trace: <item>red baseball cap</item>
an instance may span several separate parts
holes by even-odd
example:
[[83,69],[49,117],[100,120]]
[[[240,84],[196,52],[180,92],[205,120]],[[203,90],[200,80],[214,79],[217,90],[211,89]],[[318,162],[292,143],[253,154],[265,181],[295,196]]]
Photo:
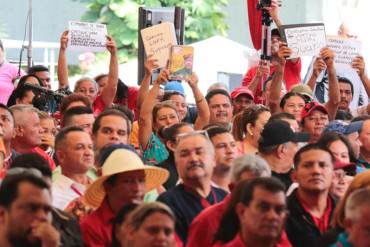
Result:
[[245,94],[250,98],[253,100],[254,100],[254,96],[251,90],[247,89],[249,88],[245,86],[240,86],[242,87],[238,87],[234,89],[231,93],[231,97],[233,100],[237,98],[240,95]]
[[343,162],[337,160],[334,165],[334,170],[341,169],[342,169],[347,172],[354,175],[355,173],[356,175],[356,170],[357,168],[355,163],[349,162],[351,163]]
[[315,101],[313,101],[311,102],[306,104],[302,110],[301,117],[303,119],[311,114],[314,110],[318,110],[326,114],[328,114],[328,112],[325,106]]

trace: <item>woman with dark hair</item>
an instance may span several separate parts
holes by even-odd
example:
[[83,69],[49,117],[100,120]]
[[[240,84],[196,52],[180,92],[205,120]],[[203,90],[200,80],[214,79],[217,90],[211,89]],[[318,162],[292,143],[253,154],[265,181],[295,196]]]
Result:
[[120,242],[125,242],[125,235],[121,230],[122,227],[127,224],[129,216],[130,213],[140,205],[137,204],[129,204],[121,208],[113,220],[112,235],[112,243],[111,247],[123,247]]
[[[130,110],[134,112],[135,116],[135,120],[137,120],[138,112],[137,104],[138,98],[138,93],[139,89],[136,87],[131,86],[127,86],[122,80],[118,78],[117,86],[117,90],[113,101],[114,104],[128,107]],[[95,80],[99,86],[99,90],[98,93],[100,93],[107,84],[108,82],[108,74],[101,74],[97,76],[96,75]]]
[[13,105],[20,104],[29,104],[31,105],[35,96],[34,90],[30,87],[26,85],[26,83],[41,87],[41,80],[37,77],[34,75],[26,75],[22,77],[21,77],[16,88],[12,93],[8,100],[7,105],[9,107]]
[[302,110],[305,105],[305,100],[304,96],[299,93],[289,92],[283,96],[280,102],[280,111],[289,113],[295,116],[296,120],[300,122],[301,120],[301,114]]
[[120,225],[120,227],[116,233],[117,238],[120,243],[119,247],[156,247],[154,246],[172,247],[181,246],[181,244],[176,237],[175,232],[175,216],[169,207],[162,203],[158,202],[151,202],[153,203],[142,204],[133,210],[125,221],[125,223]]
[[337,160],[345,163],[356,162],[356,160],[354,152],[352,147],[349,141],[346,136],[343,135],[336,132],[326,132],[328,133],[324,133],[318,141],[318,143],[327,148],[331,151]]
[[330,192],[335,198],[339,199],[343,197],[348,187],[352,181],[353,177],[356,173],[355,156],[351,145],[346,136],[339,134],[335,132],[327,132],[319,139],[318,143],[324,147],[328,148],[332,152],[335,157],[337,161],[334,167],[334,174],[331,185]]
[[174,124],[168,127],[162,128],[159,134],[163,140],[166,146],[169,153],[169,157],[164,161],[158,164],[157,166],[165,169],[169,171],[170,175],[167,181],[163,185],[165,188],[167,190],[173,187],[175,187],[178,181],[179,177],[175,164],[174,153],[176,146],[176,137],[180,134],[194,131],[194,130],[189,123],[182,122],[180,123]]
[[238,149],[240,154],[254,154],[258,152],[258,141],[260,137],[260,134],[264,126],[270,118],[271,114],[268,108],[262,105],[251,105],[235,116],[233,122],[232,133],[236,141],[238,141]]
[[179,116],[175,106],[173,105],[171,101],[166,101],[158,103],[156,99],[158,95],[161,84],[165,84],[168,80],[168,70],[162,70],[158,76],[148,94],[144,100],[141,106],[139,120],[139,142],[144,162],[148,164],[156,165],[168,158],[169,154],[163,142],[159,137],[159,130],[164,127],[167,127],[180,122]]

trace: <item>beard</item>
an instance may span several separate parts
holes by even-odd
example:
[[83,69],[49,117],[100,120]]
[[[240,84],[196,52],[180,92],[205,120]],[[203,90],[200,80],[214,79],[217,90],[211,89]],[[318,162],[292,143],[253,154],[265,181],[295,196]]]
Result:
[[30,240],[26,238],[29,234],[29,232],[25,233],[27,234],[15,234],[10,233],[6,234],[8,235],[7,237],[12,246],[17,247],[41,247],[42,245],[41,241],[39,240],[38,240],[34,242],[30,242]]

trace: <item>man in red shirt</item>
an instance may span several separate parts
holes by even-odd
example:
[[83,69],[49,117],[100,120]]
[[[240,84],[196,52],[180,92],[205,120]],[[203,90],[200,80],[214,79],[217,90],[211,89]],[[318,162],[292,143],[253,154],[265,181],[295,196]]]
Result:
[[[189,230],[187,246],[190,247],[195,247],[212,246],[214,236],[219,226],[222,216],[230,202],[231,195],[229,194],[223,201],[219,203],[207,208],[196,217],[191,224]],[[245,155],[235,159],[230,172],[231,182],[229,186],[231,190],[240,181],[252,179],[258,177],[267,177],[271,176],[271,171],[267,163],[261,157],[254,155]]]
[[[262,82],[266,80],[268,76],[273,74],[276,69],[277,61],[275,56],[278,50],[279,44],[281,40],[280,34],[278,29],[273,29],[271,32],[272,61],[270,67],[268,67],[266,61],[261,61],[259,65],[250,68],[244,77],[242,82],[242,86],[247,86],[254,93],[255,99],[255,103],[261,103],[262,87]],[[284,71],[284,79],[286,90],[289,91],[292,86],[296,84],[301,82],[301,75],[300,77],[301,69],[301,59],[299,58],[287,60]]]
[[308,144],[299,150],[296,154],[294,158],[295,171],[293,175],[299,186],[288,198],[288,206],[289,214],[286,225],[286,231],[289,239],[293,246],[298,247],[308,247],[317,246],[319,237],[329,229],[331,219],[335,206],[335,202],[329,195],[329,189],[331,185],[333,174],[335,158],[329,150],[316,144]]
[[22,154],[27,153],[37,153],[41,156],[48,161],[51,170],[54,170],[56,166],[52,158],[49,156],[39,147],[41,143],[41,137],[42,129],[40,124],[40,120],[38,114],[39,110],[31,105],[24,105],[21,104],[10,107],[10,111],[11,111],[14,117],[15,129],[15,135],[12,140],[11,145],[14,150],[18,153]]
[[235,189],[239,192],[232,196],[231,202],[223,217],[218,231],[216,235],[216,243],[213,247],[268,247],[279,246],[278,242],[284,234],[283,230],[285,221],[287,216],[286,204],[285,187],[280,181],[275,178],[256,178],[252,180],[240,182]]
[[114,217],[121,208],[132,203],[141,204],[146,192],[158,187],[166,181],[168,177],[168,172],[164,169],[151,166],[145,166],[140,158],[132,147],[122,144],[115,144],[103,149],[101,154],[102,172],[102,176],[87,188],[83,197],[83,201],[88,205],[97,209],[89,215],[81,219],[80,227],[83,240],[86,247],[102,247],[111,246],[112,242],[112,226]]

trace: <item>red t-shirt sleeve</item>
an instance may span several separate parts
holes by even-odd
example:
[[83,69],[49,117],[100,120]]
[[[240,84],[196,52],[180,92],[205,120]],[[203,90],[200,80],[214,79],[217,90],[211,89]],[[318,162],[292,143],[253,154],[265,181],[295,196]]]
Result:
[[256,71],[257,67],[253,67],[249,69],[245,75],[242,82],[242,86],[248,86],[253,79],[256,73]]
[[95,117],[99,115],[106,107],[106,106],[102,98],[101,94],[99,94],[93,103],[93,109],[94,115]]
[[301,71],[301,58],[298,58],[296,62],[293,63],[291,60],[288,60],[285,66],[284,79],[285,79],[287,91],[289,91],[292,86],[296,84],[301,82],[301,75],[300,77]]

